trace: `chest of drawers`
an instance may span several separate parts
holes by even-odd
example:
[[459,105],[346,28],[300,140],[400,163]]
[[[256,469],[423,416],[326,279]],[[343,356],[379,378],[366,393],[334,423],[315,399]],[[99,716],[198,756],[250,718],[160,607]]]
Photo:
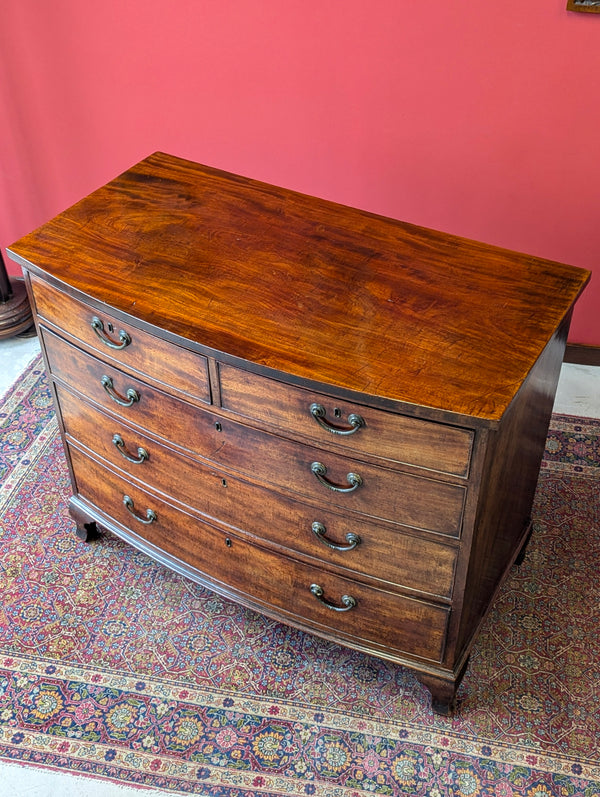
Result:
[[588,272],[386,219],[156,153],[9,248],[9,255],[23,267],[51,383],[73,483],[70,510],[82,538],[108,530],[183,574],[250,607],[305,630],[414,669],[432,692],[434,710],[450,712],[476,633],[507,572],[522,553],[530,530],[530,512],[573,305],[589,278]]

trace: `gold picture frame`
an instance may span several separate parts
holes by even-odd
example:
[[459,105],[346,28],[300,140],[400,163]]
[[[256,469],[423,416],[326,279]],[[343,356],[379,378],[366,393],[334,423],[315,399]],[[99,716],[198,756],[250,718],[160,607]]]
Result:
[[567,10],[588,13],[596,13],[600,14],[600,0],[568,0],[567,5]]

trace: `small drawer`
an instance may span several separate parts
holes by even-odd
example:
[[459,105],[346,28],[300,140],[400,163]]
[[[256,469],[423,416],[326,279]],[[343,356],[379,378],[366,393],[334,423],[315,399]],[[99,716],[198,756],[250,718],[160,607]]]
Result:
[[193,399],[209,404],[211,400],[207,361],[205,357],[163,340],[116,319],[108,312],[100,311],[71,297],[31,275],[31,282],[37,314],[42,322],[46,321],[99,353],[104,359],[108,359],[131,372],[161,384],[168,390],[174,389]]
[[351,451],[462,477],[468,477],[473,439],[473,433],[467,430],[413,418],[346,402],[253,374],[225,364],[219,364],[221,407],[245,417],[274,426],[293,437],[301,436],[310,438],[319,444],[335,444]]
[[251,481],[284,489],[298,499],[309,499],[320,504],[367,515],[417,529],[428,530],[455,537],[460,535],[466,488],[461,485],[392,470],[299,443],[243,425],[177,399],[153,388],[99,361],[44,329],[43,337],[51,373],[98,404],[121,417],[127,422],[161,437]]
[[70,452],[78,491],[81,498],[151,545],[190,566],[215,589],[307,629],[363,647],[392,651],[438,662],[442,660],[449,609],[374,588],[341,576],[334,572],[318,568],[225,533],[178,509],[154,494],[133,486],[72,447]]
[[425,535],[411,535],[387,526],[346,516],[289,499],[276,491],[269,491],[234,477],[228,473],[178,453],[88,404],[61,386],[57,386],[60,409],[65,431],[70,438],[142,483],[189,506],[215,523],[228,526],[299,554],[322,560],[355,573],[402,588],[449,600],[452,593],[457,550],[454,546],[438,542]]

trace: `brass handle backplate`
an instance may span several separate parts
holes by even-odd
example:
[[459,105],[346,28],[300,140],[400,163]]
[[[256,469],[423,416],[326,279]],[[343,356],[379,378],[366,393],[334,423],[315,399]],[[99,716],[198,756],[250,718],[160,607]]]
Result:
[[353,597],[349,595],[342,595],[341,600],[342,606],[338,606],[329,602],[324,599],[324,590],[318,584],[312,584],[310,587],[310,592],[322,603],[328,608],[334,611],[343,612],[353,609],[357,604],[357,600]]
[[101,380],[102,385],[112,400],[121,406],[125,407],[129,407],[140,400],[140,397],[138,392],[132,388],[127,389],[125,398],[121,396],[115,391],[112,379],[104,374]]
[[311,415],[319,424],[323,428],[333,434],[346,436],[354,434],[361,428],[365,426],[365,421],[359,414],[353,413],[348,415],[348,421],[350,428],[339,427],[326,420],[326,411],[322,404],[316,403],[312,403],[309,408]]
[[347,533],[346,536],[347,545],[343,545],[337,544],[330,540],[326,536],[326,527],[321,523],[316,521],[312,523],[312,530],[319,540],[329,548],[333,550],[342,551],[350,551],[360,544],[361,540],[360,536],[352,532]]
[[109,338],[105,331],[103,322],[97,317],[93,317],[90,323],[92,328],[100,340],[107,346],[114,349],[123,349],[131,343],[131,339],[129,335],[126,331],[122,330],[119,331],[119,341],[118,343]]
[[327,472],[327,469],[325,465],[319,462],[313,462],[311,465],[311,470],[322,485],[335,492],[344,493],[349,493],[355,491],[363,482],[362,478],[359,474],[351,472],[347,474],[346,479],[350,487],[340,487],[332,483],[328,479],[324,478]]
[[140,464],[149,459],[149,453],[142,447],[138,447],[137,452],[137,457],[128,452],[122,437],[118,434],[115,434],[111,440],[121,455],[130,462],[136,464]]
[[151,509],[147,509],[145,517],[139,516],[135,510],[134,501],[127,495],[123,495],[123,503],[131,515],[139,522],[148,525],[158,520],[156,512]]

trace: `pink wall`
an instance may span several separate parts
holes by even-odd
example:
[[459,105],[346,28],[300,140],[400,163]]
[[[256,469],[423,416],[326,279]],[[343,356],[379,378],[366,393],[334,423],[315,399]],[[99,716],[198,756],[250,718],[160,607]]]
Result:
[[[590,268],[600,270],[600,176],[599,135],[600,15],[568,13],[565,0],[436,0],[176,0],[52,0],[20,0],[0,4],[0,246],[5,246],[154,150],[160,149],[218,167],[438,229]],[[594,277],[575,313],[571,341],[600,345],[600,279]]]

